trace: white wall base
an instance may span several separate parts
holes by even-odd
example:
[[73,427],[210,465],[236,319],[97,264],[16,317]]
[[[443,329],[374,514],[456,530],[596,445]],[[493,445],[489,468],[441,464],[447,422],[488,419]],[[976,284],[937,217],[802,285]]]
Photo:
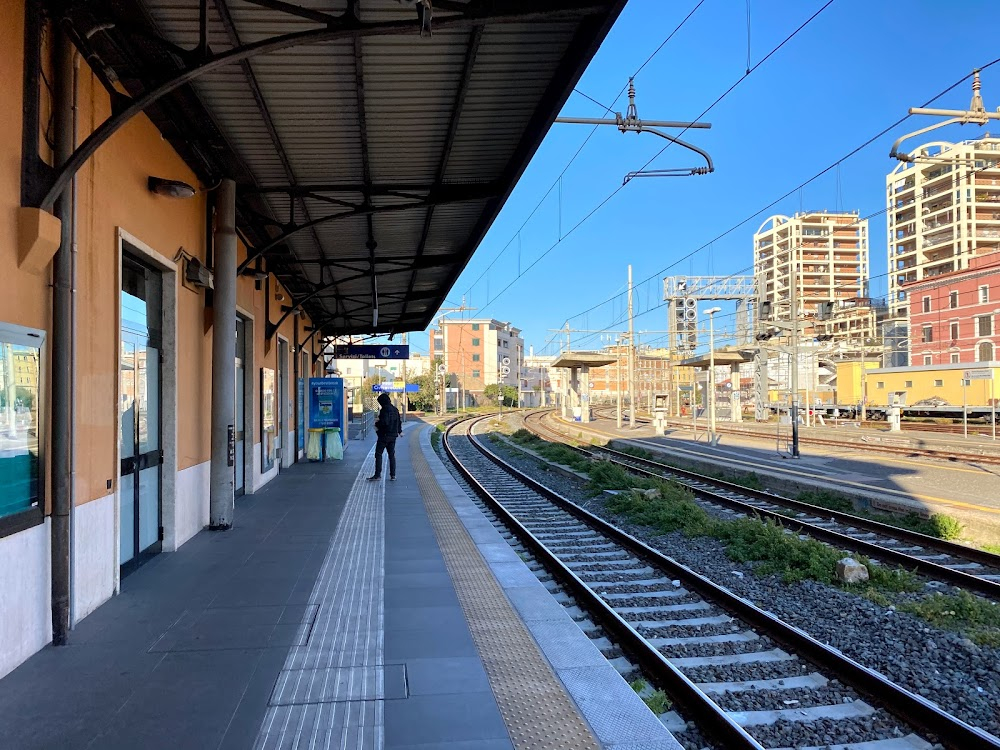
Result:
[[50,576],[51,567],[50,552],[50,522],[47,518],[44,523],[4,538],[0,540],[0,589],[4,600],[0,608],[0,679],[29,657],[51,641]]
[[253,453],[253,483],[252,481],[253,490],[256,491],[272,480],[278,475],[279,469],[277,460],[270,470],[265,473],[261,473],[261,443],[255,443]]
[[294,464],[297,449],[294,430],[290,432],[286,433],[284,448],[282,452],[283,459],[281,464],[284,469]]
[[174,551],[202,530],[209,524],[210,510],[210,475],[211,461],[206,461],[178,472],[176,478],[176,494],[173,538],[169,546],[165,534],[164,551]]
[[118,541],[115,528],[115,511],[116,495],[112,494],[76,507],[73,516],[73,599],[74,625],[92,612],[114,594],[115,586]]

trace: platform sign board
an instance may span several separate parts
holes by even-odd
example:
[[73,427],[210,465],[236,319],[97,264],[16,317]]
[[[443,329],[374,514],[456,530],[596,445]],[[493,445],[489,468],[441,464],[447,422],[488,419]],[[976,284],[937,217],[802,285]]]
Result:
[[404,360],[409,359],[409,345],[381,344],[373,345],[337,345],[333,346],[332,358],[337,359],[371,359],[394,360]]
[[993,372],[991,368],[978,368],[964,371],[964,378],[969,381],[974,380],[993,380]]
[[418,384],[404,384],[400,382],[392,383],[387,382],[385,383],[377,383],[372,385],[373,392],[380,393],[400,393],[405,392],[409,393],[418,392],[420,388]]
[[344,382],[342,378],[331,377],[327,378],[309,378],[309,429],[315,429],[344,428]]

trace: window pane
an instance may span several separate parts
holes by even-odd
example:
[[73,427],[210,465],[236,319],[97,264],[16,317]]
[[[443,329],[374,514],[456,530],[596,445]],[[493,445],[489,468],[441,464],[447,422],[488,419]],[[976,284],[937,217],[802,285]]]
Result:
[[39,439],[38,435],[40,348],[14,343],[0,331],[0,488],[0,517],[26,510],[37,502],[39,497]]

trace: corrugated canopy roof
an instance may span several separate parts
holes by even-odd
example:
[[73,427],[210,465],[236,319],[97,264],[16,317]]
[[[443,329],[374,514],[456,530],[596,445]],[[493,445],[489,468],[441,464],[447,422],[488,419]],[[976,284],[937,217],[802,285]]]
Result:
[[[199,0],[71,0],[71,16],[81,46],[122,82],[134,101],[172,77],[199,72],[144,110],[206,183],[230,176],[239,182],[238,223],[247,244],[328,334],[400,332],[425,328],[481,240],[584,69],[624,5],[625,0],[432,0],[431,36],[420,32],[420,3],[409,0],[211,0],[202,19]],[[228,65],[206,65],[228,54]],[[377,299],[378,321],[371,314]]]

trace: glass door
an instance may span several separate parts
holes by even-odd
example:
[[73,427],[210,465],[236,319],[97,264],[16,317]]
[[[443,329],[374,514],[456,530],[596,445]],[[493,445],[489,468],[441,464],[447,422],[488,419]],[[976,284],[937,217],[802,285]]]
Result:
[[120,562],[123,576],[161,550],[162,529],[160,492],[162,455],[160,440],[161,335],[160,330],[160,275],[128,259],[123,258],[121,302],[120,357]]
[[244,494],[245,488],[244,452],[244,419],[245,399],[244,360],[246,343],[245,336],[245,323],[242,318],[237,318],[236,327],[235,396],[235,442],[234,485],[235,495],[240,496]]

